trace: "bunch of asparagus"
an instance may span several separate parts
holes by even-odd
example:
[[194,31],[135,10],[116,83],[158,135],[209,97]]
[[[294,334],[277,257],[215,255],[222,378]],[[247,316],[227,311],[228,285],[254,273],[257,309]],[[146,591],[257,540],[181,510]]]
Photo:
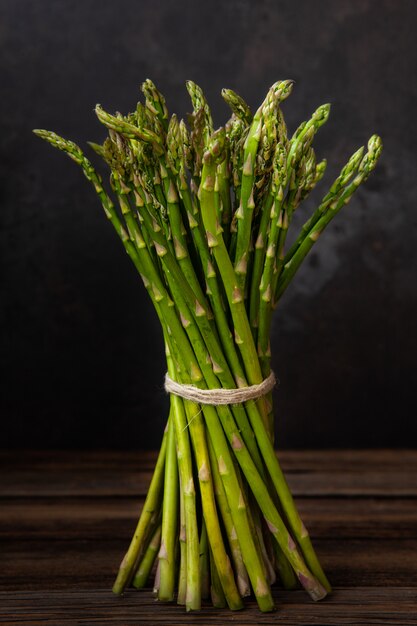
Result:
[[[291,80],[275,82],[254,115],[242,97],[227,88],[221,94],[233,112],[224,127],[214,130],[210,108],[200,87],[191,81],[186,82],[193,109],[187,123],[168,113],[164,98],[149,79],[141,86],[146,100],[131,113],[111,115],[97,105],[96,114],[109,133],[103,144],[89,144],[109,166],[111,190],[106,191],[99,174],[77,145],[45,130],[33,131],[78,163],[96,191],[105,212],[142,279],[157,312],[164,334],[168,374],[173,380],[202,389],[234,389],[259,384],[271,374],[269,337],[272,313],[300,265],[327,225],[374,169],[382,149],[381,139],[374,134],[367,145],[353,154],[287,251],[284,244],[295,212],[325,174],[326,160],[317,161],[312,142],[318,130],[328,119],[330,106],[321,106],[289,136],[280,106],[294,88]],[[243,608],[243,598],[253,593],[262,612],[274,609],[271,587],[278,577],[285,590],[301,584],[314,601],[322,599],[331,589],[294,502],[274,450],[272,398],[268,395],[239,404],[223,405],[198,404],[172,393],[169,415],[158,459],[140,519],[115,581],[114,592],[120,594],[129,584],[142,589],[155,569],[154,591],[160,601],[176,601],[194,611],[209,597],[215,607]]]

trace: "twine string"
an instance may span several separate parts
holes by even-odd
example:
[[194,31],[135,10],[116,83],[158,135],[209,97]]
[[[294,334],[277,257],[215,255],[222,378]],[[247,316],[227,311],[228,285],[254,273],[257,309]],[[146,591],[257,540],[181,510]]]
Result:
[[259,398],[270,392],[276,384],[276,377],[272,370],[270,375],[260,383],[241,388],[229,389],[222,388],[212,389],[199,389],[193,385],[183,384],[174,381],[166,372],[164,385],[165,391],[200,404],[217,405],[227,405],[240,403]]

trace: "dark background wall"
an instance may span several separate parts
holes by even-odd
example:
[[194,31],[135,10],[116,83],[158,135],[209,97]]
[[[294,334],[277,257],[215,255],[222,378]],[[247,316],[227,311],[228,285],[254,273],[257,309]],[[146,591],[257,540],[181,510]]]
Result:
[[416,2],[401,0],[279,0],[212,2],[60,0],[37,2],[4,0],[0,1],[0,122],[1,318],[0,322],[2,445],[48,447],[150,447],[158,444],[167,413],[167,400],[162,390],[164,360],[158,324],[145,292],[88,185],[73,163],[30,134],[33,127],[50,128],[78,142],[104,137],[92,110],[97,101],[110,110],[130,111],[138,98],[138,85],[150,76],[166,95],[170,109],[183,116],[191,109],[183,83],[190,77],[204,87],[218,124],[225,122],[228,111],[219,94],[223,85],[236,89],[255,107],[270,85],[279,78],[295,78],[295,90],[283,108],[291,130],[321,103],[333,102],[331,119],[318,136],[317,151],[331,163],[320,189],[321,194],[351,153],[375,131],[382,135],[386,150],[376,172],[319,242],[277,311],[273,336],[274,367],[282,383],[276,393],[278,440],[280,446],[413,446],[416,442],[416,406],[417,300],[416,295],[417,193],[416,122],[417,101]]

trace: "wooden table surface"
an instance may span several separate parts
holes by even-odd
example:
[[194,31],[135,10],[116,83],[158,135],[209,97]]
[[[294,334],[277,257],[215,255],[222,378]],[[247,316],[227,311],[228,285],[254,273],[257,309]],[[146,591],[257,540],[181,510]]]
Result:
[[139,452],[5,452],[1,454],[0,491],[0,625],[26,624],[66,626],[72,624],[198,624],[223,625],[228,622],[235,624],[330,625],[394,624],[403,626],[417,623],[417,451],[406,450],[398,451],[281,451],[280,457],[301,514],[309,529],[323,565],[334,586],[334,594],[321,603],[312,603],[303,591],[275,590],[276,612],[262,615],[253,601],[248,601],[243,611],[233,613],[208,607],[198,613],[188,614],[180,606],[157,604],[150,591],[129,591],[122,597],[114,597],[110,590],[117,568],[132,534],[151,475],[155,454]]

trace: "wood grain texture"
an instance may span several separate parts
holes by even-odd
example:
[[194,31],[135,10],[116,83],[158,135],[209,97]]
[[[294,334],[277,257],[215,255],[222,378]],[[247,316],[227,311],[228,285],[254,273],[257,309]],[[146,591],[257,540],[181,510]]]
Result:
[[416,588],[401,588],[397,589],[362,587],[355,589],[338,588],[333,596],[320,603],[312,603],[303,591],[294,591],[290,593],[275,592],[276,611],[269,614],[261,614],[253,601],[248,601],[244,610],[234,613],[205,606],[200,613],[185,614],[182,608],[172,605],[157,604],[150,592],[128,592],[122,598],[114,597],[109,590],[71,591],[53,591],[46,594],[39,592],[16,592],[8,595],[2,602],[0,609],[0,623],[4,626],[13,624],[42,626],[46,624],[73,625],[106,624],[168,624],[174,626],[188,626],[192,624],[218,626],[232,623],[236,626],[259,624],[265,625],[304,626],[346,625],[359,626],[371,624],[380,626],[397,625],[405,626],[417,624]]
[[334,594],[323,603],[313,604],[302,591],[287,592],[275,588],[276,613],[263,616],[249,600],[244,611],[233,613],[206,608],[197,614],[187,615],[176,605],[157,605],[150,591],[127,593],[120,599],[110,593],[112,581],[140,512],[155,459],[154,453],[82,452],[42,452],[0,453],[0,624],[63,624],[223,624],[229,621],[235,624],[329,625],[395,624],[402,625],[417,624],[417,451],[338,451],[283,451],[280,456],[302,516],[309,528],[321,560],[335,588]]

